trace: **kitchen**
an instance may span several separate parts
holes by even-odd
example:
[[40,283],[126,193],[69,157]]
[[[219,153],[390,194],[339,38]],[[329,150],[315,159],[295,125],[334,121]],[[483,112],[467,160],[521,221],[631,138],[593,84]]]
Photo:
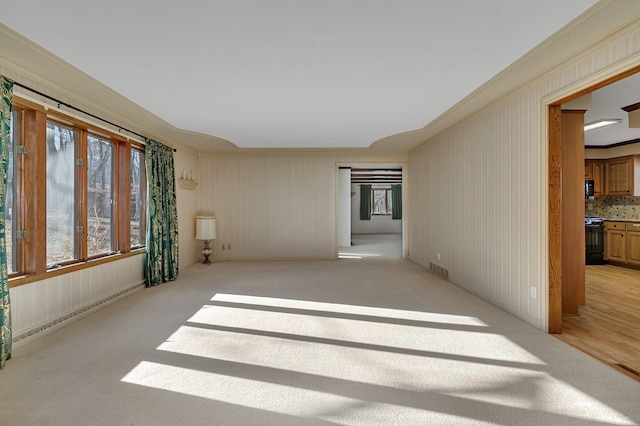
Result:
[[627,267],[640,267],[640,203],[640,74],[636,74],[595,91],[590,94],[590,104],[584,115],[585,129],[584,135],[585,147],[585,220],[586,264],[601,264],[605,262]]
[[[585,159],[585,223],[586,265],[602,264],[606,261],[621,266],[640,267],[640,181],[640,154],[605,159]],[[635,143],[633,148],[640,149],[640,145]]]
[[584,304],[580,304],[577,315],[564,313],[562,320],[562,332],[557,337],[631,377],[640,380],[640,274],[640,74],[636,74],[599,89],[586,96],[584,119],[584,144],[585,198],[584,203],[585,235]]

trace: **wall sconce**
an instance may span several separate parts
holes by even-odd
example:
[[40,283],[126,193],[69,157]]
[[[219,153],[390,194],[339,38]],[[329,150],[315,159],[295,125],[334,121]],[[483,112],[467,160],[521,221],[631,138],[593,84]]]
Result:
[[209,245],[209,240],[216,240],[216,218],[208,216],[196,216],[196,240],[204,240],[204,246],[200,253],[204,256],[204,260],[203,264],[210,264],[209,256],[214,252]]

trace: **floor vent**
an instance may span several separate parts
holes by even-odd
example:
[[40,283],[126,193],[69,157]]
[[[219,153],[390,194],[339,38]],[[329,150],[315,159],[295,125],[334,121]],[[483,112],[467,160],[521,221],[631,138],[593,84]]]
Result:
[[449,277],[449,273],[448,269],[446,269],[438,265],[431,262],[429,264],[429,270],[434,273],[448,280]]
[[640,372],[634,369],[623,364],[615,364],[613,365],[628,372],[636,376],[640,376]]
[[13,337],[12,342],[15,343],[42,331],[46,330],[52,327],[70,319],[92,310],[95,310],[98,306],[123,296],[128,293],[141,288],[145,285],[143,282],[105,298],[90,305],[68,314],[35,328],[21,334]]

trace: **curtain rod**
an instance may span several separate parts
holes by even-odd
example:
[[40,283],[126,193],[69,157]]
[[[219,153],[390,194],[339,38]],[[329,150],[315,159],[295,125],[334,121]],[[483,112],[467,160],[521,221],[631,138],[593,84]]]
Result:
[[[23,88],[32,92],[38,95],[58,103],[58,106],[62,105],[66,107],[101,121],[117,128],[123,130],[139,137],[143,139],[147,139],[146,137],[137,132],[133,131],[107,120],[62,101],[18,82],[14,81],[14,85]],[[177,152],[176,148],[172,148],[173,152]]]

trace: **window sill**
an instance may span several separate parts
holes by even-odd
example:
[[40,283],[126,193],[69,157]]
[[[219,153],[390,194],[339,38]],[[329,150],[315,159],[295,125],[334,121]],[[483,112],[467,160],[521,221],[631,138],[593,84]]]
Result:
[[11,288],[61,275],[96,266],[102,264],[117,261],[129,257],[144,254],[146,250],[144,247],[135,249],[128,253],[120,253],[111,255],[89,260],[88,261],[75,263],[58,267],[39,274],[21,275],[9,278],[9,288]]

